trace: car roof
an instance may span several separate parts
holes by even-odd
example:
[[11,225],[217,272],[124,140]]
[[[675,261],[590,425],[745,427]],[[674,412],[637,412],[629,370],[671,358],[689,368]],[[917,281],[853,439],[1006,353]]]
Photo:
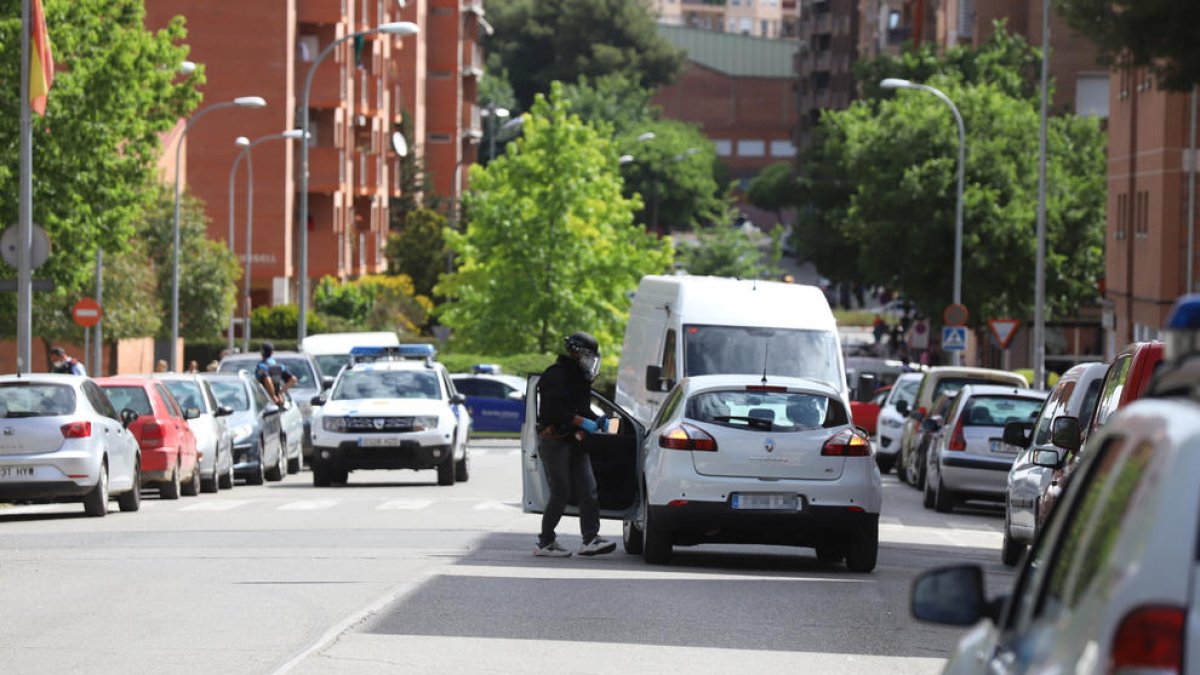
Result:
[[100,386],[110,385],[131,386],[147,386],[153,383],[152,379],[145,375],[119,375],[100,378],[96,378],[95,381]]
[[445,369],[444,365],[435,361],[405,359],[401,360],[375,361],[349,364],[344,371],[396,371]]
[[455,374],[451,374],[451,378],[455,380],[476,379],[497,381],[512,385],[520,384],[522,387],[526,383],[527,379],[516,375],[502,374],[466,373],[459,373]]
[[32,382],[66,384],[79,384],[90,379],[86,376],[68,374],[52,373],[24,373],[19,375],[15,374],[10,374],[0,375],[0,382]]
[[1048,396],[1048,392],[1029,388],[1004,385],[990,385],[966,384],[960,391],[960,395],[968,397],[986,395],[1009,395],[1017,397],[1028,398],[1043,400]]
[[[245,353],[232,354],[225,357],[221,362],[246,360],[261,361],[263,357],[258,353],[251,353],[247,352]],[[307,360],[313,358],[308,352],[294,351],[274,351],[271,356],[273,358],[280,357],[299,358]]]
[[[714,389],[753,386],[760,386],[764,384],[762,375],[740,374],[722,374],[718,375],[701,375],[684,378],[681,382],[691,393],[703,389]],[[782,386],[819,391],[833,398],[840,398],[840,390],[822,381],[806,378],[775,376],[767,376],[766,386]]]

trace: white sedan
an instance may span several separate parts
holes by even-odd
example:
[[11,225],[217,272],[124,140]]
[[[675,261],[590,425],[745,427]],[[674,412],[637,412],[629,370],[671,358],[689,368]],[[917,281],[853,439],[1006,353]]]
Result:
[[102,390],[87,377],[53,374],[0,375],[0,501],[82,501],[86,513],[91,516],[106,516],[110,497],[117,496],[121,511],[137,511],[140,506],[140,459],[138,442],[126,428],[136,414],[118,413]]

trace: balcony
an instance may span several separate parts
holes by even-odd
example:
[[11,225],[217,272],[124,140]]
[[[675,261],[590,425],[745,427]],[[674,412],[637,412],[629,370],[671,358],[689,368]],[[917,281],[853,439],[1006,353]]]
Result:
[[[356,30],[360,31],[364,31],[374,27],[381,23],[380,17],[383,16],[382,0],[352,0],[355,4],[355,20]],[[374,37],[378,34],[373,34],[367,37]]]
[[477,43],[472,41],[468,41],[464,46],[464,54],[462,75],[465,77],[470,77],[478,78],[483,76],[485,64],[482,47]]
[[355,109],[355,113],[371,116],[377,115],[381,112],[380,99],[380,90],[382,77],[365,70],[356,70],[356,77],[357,101]]
[[812,54],[811,66],[813,71],[830,71],[832,64],[832,59],[830,51],[825,51]]
[[379,154],[360,153],[355,164],[355,194],[359,196],[371,196],[381,192],[379,164]]
[[298,24],[307,24],[330,25],[344,22],[347,12],[347,0],[296,0],[296,19]]
[[481,107],[472,104],[468,106],[464,106],[463,135],[464,138],[482,138],[482,122]]
[[[309,103],[311,108],[326,109],[333,109],[341,107],[344,101],[345,83],[345,69],[343,64],[337,62],[332,55],[317,67],[309,93]],[[304,77],[308,76],[306,71]]]
[[339,191],[344,182],[344,155],[343,151],[333,147],[315,147],[309,149],[309,192],[314,193],[332,194]]

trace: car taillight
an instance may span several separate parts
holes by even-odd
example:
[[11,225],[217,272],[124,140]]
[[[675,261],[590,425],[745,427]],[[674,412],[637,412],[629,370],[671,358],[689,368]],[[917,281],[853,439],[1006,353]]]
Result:
[[951,436],[947,444],[947,449],[954,451],[965,451],[966,447],[962,418],[960,417],[954,428]]
[[1182,673],[1185,612],[1182,608],[1161,606],[1150,606],[1136,609],[1123,618],[1112,641],[1109,672],[1114,674],[1143,672],[1166,673]]
[[658,439],[660,447],[668,449],[698,451],[708,451],[713,452],[717,451],[717,444],[714,438],[706,432],[692,425],[681,423],[663,432]]
[[91,436],[91,425],[90,421],[79,421],[66,424],[60,428],[64,438],[85,438]]
[[145,423],[142,427],[142,446],[148,448],[153,448],[162,447],[164,440],[163,428],[155,421]]
[[867,438],[853,429],[844,429],[826,441],[821,450],[822,456],[868,456],[870,452],[870,446]]

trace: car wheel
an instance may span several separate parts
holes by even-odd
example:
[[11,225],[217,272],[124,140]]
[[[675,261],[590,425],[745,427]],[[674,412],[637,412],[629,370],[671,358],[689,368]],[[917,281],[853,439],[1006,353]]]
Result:
[[455,462],[455,480],[458,482],[467,482],[469,479],[469,454],[466,448],[464,446],[462,460]]
[[891,471],[895,462],[895,456],[886,456],[876,455],[876,462],[881,473],[886,475]]
[[122,512],[135,512],[139,510],[141,498],[140,489],[141,474],[140,469],[140,458],[135,460],[133,473],[132,488],[118,497],[118,506]]
[[279,449],[275,465],[265,473],[265,479],[274,482],[282,480],[286,472],[286,461],[285,454],[286,444],[282,443]]
[[924,454],[919,454],[916,458],[916,481],[913,486],[919,490],[923,490],[927,482],[927,468],[926,459]]
[[939,474],[936,488],[934,494],[934,507],[937,512],[942,513],[949,513],[953,511],[955,495],[944,486],[944,480]]
[[179,469],[178,463],[173,470],[171,477],[168,482],[161,484],[159,490],[161,499],[170,500],[175,500],[179,499],[181,492]]
[[299,454],[294,458],[289,459],[287,463],[287,474],[298,474],[302,469],[302,456]]
[[815,547],[815,550],[818,561],[825,563],[840,563],[845,559],[846,555],[844,547],[831,544],[825,544]]
[[252,473],[246,479],[247,484],[252,485],[263,485],[265,481],[265,468],[263,454],[264,443],[260,438],[259,445],[259,456],[257,464]]
[[626,519],[623,523],[623,534],[622,541],[624,550],[627,554],[634,555],[641,555],[643,551],[644,535],[642,531],[635,522]]
[[672,556],[673,545],[670,532],[654,521],[649,506],[646,507],[646,521],[643,538],[643,549],[642,553],[644,561],[651,564],[669,564]]
[[335,470],[332,475],[332,479],[334,483],[343,484],[348,484],[349,470],[341,469],[343,470]]
[[1006,514],[1002,547],[1002,561],[1005,566],[1014,567],[1019,561],[1025,549],[1024,544],[1018,542],[1011,536],[1009,515],[1006,510]]
[[200,486],[201,492],[208,493],[215,493],[219,491],[220,485],[216,460],[214,458],[214,464],[213,475],[211,479],[205,479],[201,478],[201,484]]
[[873,520],[869,525],[861,527],[851,540],[847,548],[845,560],[848,569],[853,572],[862,573],[870,572],[876,567],[878,550],[878,522]]
[[219,488],[225,490],[233,488],[234,482],[234,472],[232,460],[230,458],[230,464],[225,474],[222,475],[219,480]]
[[85,495],[83,502],[85,514],[94,517],[103,517],[107,514],[109,497],[108,486],[108,469],[106,461],[102,461],[97,482],[94,488]]
[[449,486],[455,484],[455,464],[452,451],[437,468],[437,485],[442,486]]
[[196,496],[200,493],[201,485],[199,465],[198,462],[194,467],[190,479],[182,485],[182,494],[185,496]]
[[332,484],[332,469],[322,461],[314,460],[311,465],[313,483],[314,487],[330,487]]

